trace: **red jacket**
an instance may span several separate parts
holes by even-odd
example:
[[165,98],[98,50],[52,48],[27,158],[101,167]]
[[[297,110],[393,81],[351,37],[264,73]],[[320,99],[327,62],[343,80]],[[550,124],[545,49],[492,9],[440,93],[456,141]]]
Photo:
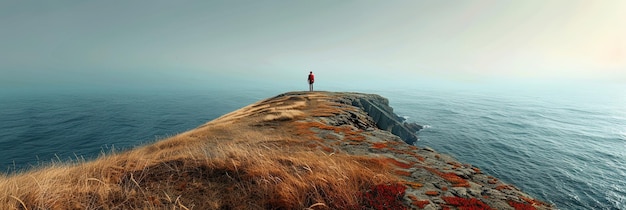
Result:
[[309,83],[314,83],[314,76],[312,73],[308,75],[308,79]]

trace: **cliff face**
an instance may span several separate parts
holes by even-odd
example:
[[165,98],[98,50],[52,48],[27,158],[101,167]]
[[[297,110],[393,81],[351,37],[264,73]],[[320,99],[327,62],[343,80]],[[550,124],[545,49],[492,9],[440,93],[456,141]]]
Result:
[[252,104],[218,118],[197,128],[163,140],[119,154],[102,157],[97,160],[70,166],[52,167],[9,177],[0,177],[0,209],[227,209],[473,209],[550,209],[554,207],[532,198],[515,187],[483,173],[477,168],[457,161],[451,157],[428,148],[419,148],[411,144],[417,140],[415,133],[421,126],[406,123],[394,113],[387,99],[377,95],[353,93],[313,92],[290,92]]
[[389,106],[389,100],[378,95],[364,94],[358,94],[354,93],[349,95],[344,96],[344,98],[350,101],[353,106],[363,109],[373,120],[379,129],[391,132],[393,134],[398,136],[408,144],[412,144],[418,140],[416,132],[422,129],[422,126],[412,123],[404,122],[404,119],[398,116],[393,112],[393,108]]

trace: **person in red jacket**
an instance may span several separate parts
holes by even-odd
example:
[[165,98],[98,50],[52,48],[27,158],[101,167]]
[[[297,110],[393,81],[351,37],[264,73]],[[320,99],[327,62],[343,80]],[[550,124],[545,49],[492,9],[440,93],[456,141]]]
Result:
[[309,90],[309,91],[313,91],[314,75],[312,72],[312,70],[308,76]]

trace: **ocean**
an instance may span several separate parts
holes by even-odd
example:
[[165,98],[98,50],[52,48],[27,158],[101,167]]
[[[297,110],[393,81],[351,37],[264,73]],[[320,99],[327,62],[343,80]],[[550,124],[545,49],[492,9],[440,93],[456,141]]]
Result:
[[[452,155],[461,161],[481,168],[484,172],[516,186],[532,196],[552,203],[561,209],[626,209],[626,88],[620,87],[559,91],[521,90],[517,89],[459,88],[344,88],[337,86],[332,91],[353,91],[379,94],[387,98],[397,114],[427,127],[418,133],[420,140],[415,145],[422,147],[430,147],[440,152]],[[72,161],[93,159],[104,153],[129,149],[183,132],[249,104],[288,91],[280,88],[210,88],[206,90],[180,91],[124,91],[26,92],[8,91],[0,93],[0,172],[7,174],[43,166],[52,161]]]

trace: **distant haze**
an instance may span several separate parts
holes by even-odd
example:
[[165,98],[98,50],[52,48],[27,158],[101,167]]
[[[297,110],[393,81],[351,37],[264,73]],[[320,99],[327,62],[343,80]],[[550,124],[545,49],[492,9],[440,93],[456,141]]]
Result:
[[626,0],[589,1],[585,0],[473,1],[175,1],[0,1],[0,88],[57,87],[82,87],[187,86],[200,87],[250,81],[264,81],[270,84],[280,82],[305,89],[306,74],[311,70],[318,75],[318,81],[338,84],[342,82],[388,84],[430,80],[473,83],[518,81],[587,81],[603,83],[626,83]]

